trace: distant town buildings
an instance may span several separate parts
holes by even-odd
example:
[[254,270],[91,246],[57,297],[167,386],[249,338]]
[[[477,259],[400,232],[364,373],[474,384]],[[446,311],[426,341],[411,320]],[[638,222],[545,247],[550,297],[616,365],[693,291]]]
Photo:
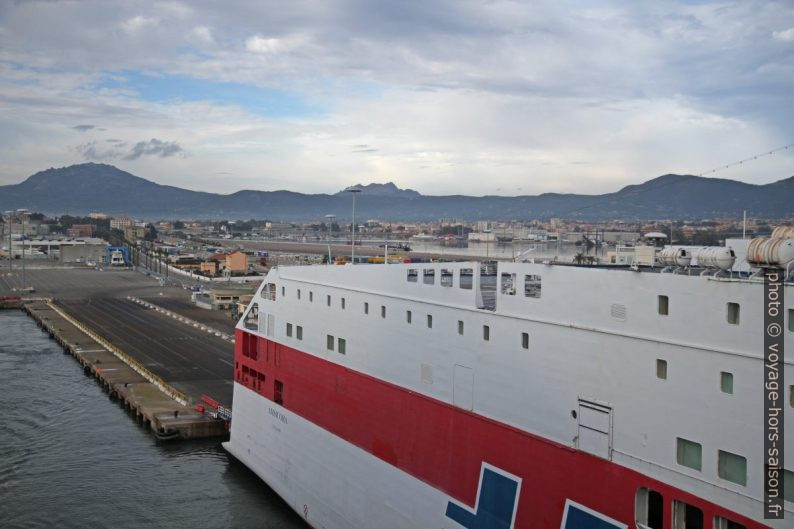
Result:
[[239,274],[245,274],[248,270],[248,259],[246,255],[238,250],[225,256],[225,262],[223,268],[224,270],[228,270],[232,275]]
[[208,276],[214,276],[218,274],[219,270],[219,261],[215,260],[216,261],[206,261],[201,263],[199,270],[201,274]]
[[7,223],[0,225],[2,232],[2,237],[8,238],[9,232],[13,236],[20,236],[24,233],[26,237],[49,235],[50,231],[50,225],[45,224],[38,220],[27,220],[23,223],[19,222]]
[[[141,226],[129,225],[122,229],[125,239],[132,241],[139,239],[143,239],[146,235],[146,228]],[[111,223],[112,226],[112,220]]]
[[92,224],[75,224],[66,230],[66,235],[73,238],[80,237],[93,237],[96,230],[96,226]]
[[134,225],[133,219],[126,217],[115,217],[110,220],[110,228],[124,231],[124,228],[129,227]]

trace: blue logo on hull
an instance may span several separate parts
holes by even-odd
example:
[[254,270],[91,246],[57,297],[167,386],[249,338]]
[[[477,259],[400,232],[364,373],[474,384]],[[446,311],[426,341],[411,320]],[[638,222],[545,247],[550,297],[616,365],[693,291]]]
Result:
[[[445,516],[467,529],[513,529],[522,479],[483,463],[480,480],[478,494],[474,510],[451,501],[447,502]],[[573,501],[569,499],[565,502],[560,529],[627,529],[627,525]]]
[[478,495],[474,512],[453,502],[448,502],[445,515],[467,529],[512,529],[520,484],[520,480],[498,472],[492,468],[484,465],[482,470]]
[[561,529],[627,529],[627,525],[615,520],[577,503],[567,499],[566,502]]

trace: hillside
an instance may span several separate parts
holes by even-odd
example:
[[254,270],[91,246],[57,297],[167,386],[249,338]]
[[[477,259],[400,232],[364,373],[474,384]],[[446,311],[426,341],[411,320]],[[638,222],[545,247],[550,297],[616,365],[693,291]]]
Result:
[[[794,177],[763,185],[748,184],[732,180],[669,174],[607,194],[589,195],[548,193],[535,196],[426,196],[412,190],[402,190],[392,183],[384,184],[355,185],[361,192],[357,202],[357,216],[389,220],[429,220],[441,218],[484,219],[524,219],[558,217],[588,219],[617,219],[710,218],[724,216],[739,216],[745,208],[749,215],[773,218],[794,217]],[[0,210],[24,208],[49,214],[85,214],[94,211],[150,218],[251,218],[296,221],[322,220],[326,214],[335,214],[341,219],[350,218],[351,196],[344,191],[334,194],[306,194],[289,191],[260,191],[244,190],[226,195],[194,191],[158,184],[123,171],[111,165],[88,163],[38,172],[19,184],[0,186]]]

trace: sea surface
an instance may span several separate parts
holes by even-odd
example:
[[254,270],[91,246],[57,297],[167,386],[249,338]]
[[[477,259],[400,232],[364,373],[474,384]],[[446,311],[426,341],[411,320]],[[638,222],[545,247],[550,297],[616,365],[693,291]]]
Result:
[[303,522],[270,488],[239,462],[228,457],[218,441],[160,444],[115,402],[110,401],[95,380],[85,375],[78,363],[21,311],[0,311],[0,529],[62,528],[305,528]]

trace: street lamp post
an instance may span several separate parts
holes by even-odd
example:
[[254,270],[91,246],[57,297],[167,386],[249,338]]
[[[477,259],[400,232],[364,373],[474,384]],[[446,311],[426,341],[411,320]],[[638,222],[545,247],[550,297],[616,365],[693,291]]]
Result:
[[328,233],[326,238],[331,239],[333,235],[332,232],[332,227],[335,222],[336,216],[335,214],[328,214],[324,216],[327,221],[327,225]]
[[24,219],[24,215],[19,219],[21,219],[21,224],[22,256],[22,285],[23,291],[26,287],[26,280],[25,257],[25,240]]
[[346,190],[353,195],[352,216],[352,224],[351,229],[352,233],[351,246],[351,260],[352,264],[355,264],[355,234],[356,230],[355,217],[355,213],[356,195],[362,191],[357,188],[350,188]]
[[13,212],[9,211],[5,211],[6,215],[8,232],[8,253],[9,269],[8,271],[9,279],[13,272],[12,265],[13,267],[12,260],[12,225],[13,217],[12,219]]
[[21,225],[21,232],[20,236],[22,257],[22,279],[21,286],[23,290],[26,288],[25,249],[26,251],[25,239],[25,225],[24,227],[25,218],[28,214],[28,211],[24,209],[17,209],[19,210],[5,212],[9,231],[8,255],[9,261],[9,275],[11,275],[13,266],[12,261],[13,256],[12,253],[12,223],[17,219]]
[[328,214],[324,216],[327,220],[328,228],[328,233],[326,237],[326,241],[328,245],[328,264],[332,264],[333,262],[331,248],[330,243],[333,236],[332,231],[332,227],[335,222],[336,216],[335,214]]

